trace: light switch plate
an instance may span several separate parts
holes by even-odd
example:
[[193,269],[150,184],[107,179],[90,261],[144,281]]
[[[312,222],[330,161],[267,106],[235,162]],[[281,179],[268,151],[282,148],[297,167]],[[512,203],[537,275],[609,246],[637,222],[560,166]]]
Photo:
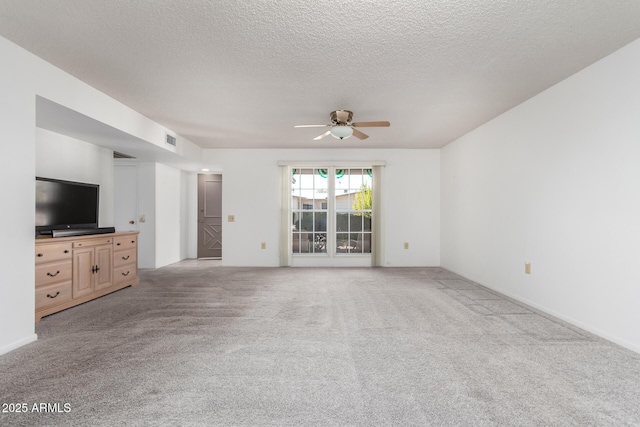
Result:
[[228,215],[228,222],[234,222],[235,220],[235,216],[233,215]]

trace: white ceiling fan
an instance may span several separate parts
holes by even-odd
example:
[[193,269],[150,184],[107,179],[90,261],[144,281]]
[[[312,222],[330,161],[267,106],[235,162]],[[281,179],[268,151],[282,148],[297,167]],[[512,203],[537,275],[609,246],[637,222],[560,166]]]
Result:
[[346,110],[337,110],[330,113],[331,122],[329,124],[307,125],[299,125],[293,126],[298,128],[313,127],[331,127],[331,129],[312,139],[315,140],[319,140],[331,134],[334,137],[341,140],[349,137],[353,135],[362,140],[368,138],[369,136],[354,128],[359,127],[390,127],[390,122],[386,121],[364,122],[352,122],[353,112]]

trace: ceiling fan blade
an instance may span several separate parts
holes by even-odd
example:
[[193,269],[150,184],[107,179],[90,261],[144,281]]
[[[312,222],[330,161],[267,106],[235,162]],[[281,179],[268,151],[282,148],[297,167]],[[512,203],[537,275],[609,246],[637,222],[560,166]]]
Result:
[[367,139],[369,136],[363,133],[356,129],[353,129],[353,135],[361,140]]
[[352,123],[351,125],[355,127],[389,127],[391,122],[387,121],[377,121],[375,122],[360,122]]
[[330,131],[328,131],[312,139],[315,140],[319,140],[327,136],[332,132]]
[[298,128],[310,128],[319,127],[323,127],[332,126],[329,124],[319,124],[317,125],[296,125],[293,127]]

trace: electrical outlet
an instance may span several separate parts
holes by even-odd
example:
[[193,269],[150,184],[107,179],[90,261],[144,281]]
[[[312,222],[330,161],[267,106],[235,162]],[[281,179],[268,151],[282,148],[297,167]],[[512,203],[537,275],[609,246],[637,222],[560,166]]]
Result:
[[527,274],[531,274],[531,264],[530,262],[526,262],[525,265],[525,273]]
[[266,242],[261,242],[261,249],[266,249]]
[[228,222],[234,222],[235,220],[235,216],[233,215],[228,215]]
[[404,242],[404,248],[405,250],[409,249],[409,242]]

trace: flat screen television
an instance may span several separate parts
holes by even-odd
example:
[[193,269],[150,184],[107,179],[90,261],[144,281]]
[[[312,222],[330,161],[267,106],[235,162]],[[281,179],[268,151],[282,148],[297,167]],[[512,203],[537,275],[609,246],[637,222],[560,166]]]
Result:
[[36,177],[36,233],[41,235],[52,234],[52,230],[75,229],[92,229],[98,227],[99,202],[99,185],[93,184],[60,180],[40,177]]

